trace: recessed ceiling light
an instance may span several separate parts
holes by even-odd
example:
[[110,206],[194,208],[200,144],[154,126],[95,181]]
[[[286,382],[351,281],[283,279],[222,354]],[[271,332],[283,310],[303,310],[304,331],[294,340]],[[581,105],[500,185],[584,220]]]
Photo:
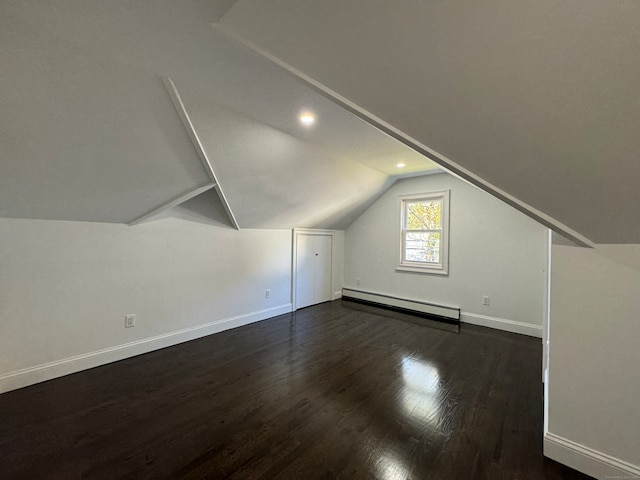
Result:
[[315,120],[315,116],[313,113],[307,112],[302,112],[304,113],[300,114],[299,119],[300,123],[301,123],[306,126],[310,126],[314,124]]
[[396,164],[397,168],[403,168],[407,165],[406,164],[401,162]]

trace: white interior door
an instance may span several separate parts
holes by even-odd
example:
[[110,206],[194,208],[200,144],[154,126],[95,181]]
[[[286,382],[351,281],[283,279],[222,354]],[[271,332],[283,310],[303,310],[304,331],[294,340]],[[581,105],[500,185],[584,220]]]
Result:
[[314,242],[315,248],[314,276],[315,296],[315,304],[331,300],[332,246],[332,237],[328,235],[317,235]]
[[296,273],[296,308],[302,308],[314,304],[315,296],[315,251],[313,243],[314,235],[298,234],[296,237],[297,244]]
[[296,236],[296,308],[302,308],[331,300],[331,290],[332,236],[327,234],[299,233]]

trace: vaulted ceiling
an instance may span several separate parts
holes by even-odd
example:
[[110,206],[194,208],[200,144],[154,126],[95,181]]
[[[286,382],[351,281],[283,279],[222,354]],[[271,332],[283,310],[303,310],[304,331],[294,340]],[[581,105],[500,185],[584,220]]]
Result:
[[[640,243],[640,159],[640,97],[636,91],[640,72],[640,3],[633,1],[565,0],[415,2],[276,0],[157,0],[152,3],[126,0],[3,0],[0,11],[0,216],[126,223],[215,187],[160,77],[172,78],[225,196],[239,226],[276,228],[307,227],[344,228],[398,177],[432,171],[436,166],[409,145],[558,230],[601,243]],[[210,192],[183,205],[183,216],[202,219],[204,211],[221,212],[218,198]],[[299,113],[308,108],[317,114],[316,126],[307,130],[296,121]],[[391,137],[361,120],[372,120]],[[233,42],[221,30],[242,40]],[[357,117],[340,107],[348,104]],[[251,43],[262,55],[242,45]],[[399,161],[407,165],[399,176]],[[215,213],[212,221],[225,224]]]
[[[437,165],[335,105],[270,62],[216,32],[211,26],[232,4],[227,1],[102,2],[98,0],[10,1],[0,3],[0,65],[0,216],[13,217],[128,223],[213,188],[215,183],[193,145],[161,77],[171,77],[226,199],[240,227],[269,228],[313,227],[344,228],[394,181],[397,173],[407,174],[435,169]],[[301,110],[312,110],[317,116],[314,128],[303,128],[297,120]],[[219,202],[215,195],[202,194],[207,202]],[[406,163],[406,169],[395,171],[397,162]]]
[[640,27],[640,1],[563,0],[514,1],[510,0],[389,1],[239,0],[222,19],[223,26],[359,106],[488,183],[598,243],[640,243]]

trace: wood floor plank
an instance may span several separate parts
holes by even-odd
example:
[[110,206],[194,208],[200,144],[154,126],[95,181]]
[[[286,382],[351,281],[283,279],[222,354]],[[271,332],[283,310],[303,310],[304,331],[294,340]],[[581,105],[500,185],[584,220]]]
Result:
[[303,309],[296,312],[0,395],[0,478],[5,479],[293,479],[547,479],[584,480],[588,477],[542,457],[542,386],[540,382],[541,349],[540,340],[464,324],[458,334],[351,308],[338,301]]

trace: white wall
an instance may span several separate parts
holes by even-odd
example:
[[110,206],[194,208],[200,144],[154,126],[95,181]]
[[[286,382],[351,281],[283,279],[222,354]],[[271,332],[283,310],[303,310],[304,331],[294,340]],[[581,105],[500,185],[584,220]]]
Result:
[[[0,392],[79,370],[290,311],[291,257],[291,230],[235,230],[222,226],[166,217],[159,220],[133,227],[113,224],[35,220],[0,219]],[[137,326],[124,329],[124,314],[137,314]],[[271,298],[265,299],[265,288],[271,288]]]
[[640,475],[640,245],[636,245],[599,245],[594,249],[556,245],[552,247],[549,379],[548,384],[548,424],[545,439],[545,455],[599,478],[636,478]]
[[342,288],[344,284],[345,238],[345,231],[341,230],[333,230],[332,255],[332,294],[331,299],[334,300],[342,297]]
[[[548,230],[522,214],[474,187],[448,174],[439,174],[407,179],[398,182],[347,229],[345,252],[345,286],[358,289],[458,307],[462,308],[462,321],[484,325],[541,337],[545,295]],[[399,216],[397,199],[398,195],[444,190],[451,189],[450,216],[450,263],[448,276],[403,272],[395,272],[399,259]],[[482,306],[481,301],[482,295],[490,295],[491,306]],[[356,278],[361,278],[361,285],[356,285]]]

